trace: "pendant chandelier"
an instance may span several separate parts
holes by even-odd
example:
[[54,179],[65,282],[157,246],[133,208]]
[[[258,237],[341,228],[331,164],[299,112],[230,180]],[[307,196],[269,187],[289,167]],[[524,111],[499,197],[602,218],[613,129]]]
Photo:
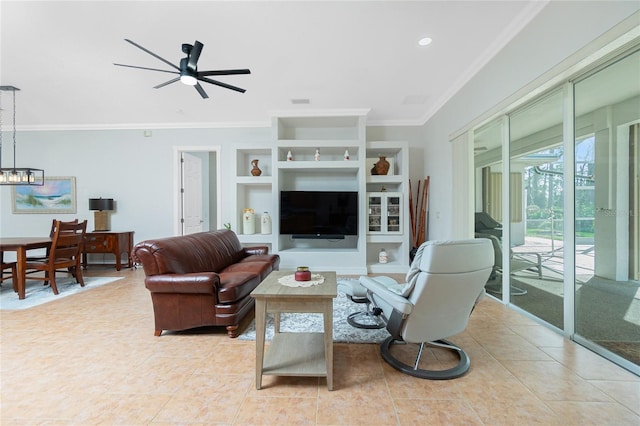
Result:
[[[0,185],[44,185],[44,170],[30,167],[22,168],[16,167],[16,91],[21,90],[13,86],[0,86]],[[3,114],[1,94],[7,91],[13,92],[13,116],[12,120],[13,126],[13,167],[2,167],[2,140],[3,142],[2,120]]]

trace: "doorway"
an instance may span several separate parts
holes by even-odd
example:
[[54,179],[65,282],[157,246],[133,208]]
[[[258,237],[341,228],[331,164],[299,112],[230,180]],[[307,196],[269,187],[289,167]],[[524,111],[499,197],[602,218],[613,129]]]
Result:
[[175,152],[177,168],[176,179],[176,208],[175,235],[185,235],[198,232],[220,229],[220,191],[219,184],[220,180],[219,147],[177,147]]

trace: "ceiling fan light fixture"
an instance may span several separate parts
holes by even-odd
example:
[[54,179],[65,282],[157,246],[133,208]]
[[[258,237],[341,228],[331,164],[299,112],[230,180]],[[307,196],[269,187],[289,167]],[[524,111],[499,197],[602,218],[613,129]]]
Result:
[[197,63],[204,45],[196,40],[193,45],[187,44],[182,44],[182,51],[188,55],[180,60],[179,66],[163,58],[129,39],[125,39],[125,41],[170,66],[173,70],[160,69],[115,63],[113,65],[124,67],[155,71],[168,73],[176,75],[175,77],[154,87],[155,90],[180,81],[186,85],[194,87],[201,97],[205,99],[209,98],[206,92],[199,83],[199,81],[243,93],[247,90],[209,78],[211,76],[221,76],[243,74],[250,74],[250,69],[209,70],[205,71],[198,71]]
[[195,86],[197,83],[197,78],[191,75],[187,74],[181,74],[180,79],[181,82],[186,85]]

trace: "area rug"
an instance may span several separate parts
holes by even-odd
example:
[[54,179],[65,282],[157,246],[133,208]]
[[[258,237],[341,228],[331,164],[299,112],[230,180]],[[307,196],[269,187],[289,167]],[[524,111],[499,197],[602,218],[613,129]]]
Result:
[[[345,294],[339,292],[337,297],[333,301],[333,341],[340,343],[379,343],[385,340],[390,334],[384,329],[362,329],[356,328],[347,323],[348,314],[366,309],[364,304],[357,304],[348,299]],[[281,332],[323,332],[323,319],[322,314],[308,313],[281,313]],[[239,340],[255,340],[255,318],[238,338]],[[274,322],[272,314],[268,314],[266,330],[265,336],[266,340],[272,340],[274,332]]]
[[76,283],[74,277],[56,279],[59,295],[54,295],[50,286],[44,286],[41,281],[27,280],[25,299],[19,300],[17,294],[13,290],[11,283],[6,281],[0,287],[0,310],[20,310],[29,308],[60,299],[75,294],[93,289],[115,281],[123,277],[84,277],[85,286],[81,288],[80,284]]

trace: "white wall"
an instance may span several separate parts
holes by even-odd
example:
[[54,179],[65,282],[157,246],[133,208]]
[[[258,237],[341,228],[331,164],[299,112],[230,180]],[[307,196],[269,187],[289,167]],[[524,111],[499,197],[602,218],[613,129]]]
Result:
[[623,20],[639,10],[640,3],[628,1],[606,1],[602,2],[580,1],[571,2],[552,1],[470,81],[425,124],[424,135],[426,143],[424,161],[426,174],[432,175],[430,208],[430,239],[447,239],[452,235],[454,226],[451,213],[453,196],[459,189],[452,187],[452,175],[460,165],[453,162],[450,136],[562,62],[568,67],[567,57],[575,63],[591,52],[584,47]]
[[[75,218],[90,220],[88,229],[93,229],[93,214],[88,209],[88,198],[101,196],[116,199],[117,209],[111,216],[112,230],[133,230],[135,242],[145,239],[173,235],[176,197],[174,175],[176,169],[174,147],[221,146],[221,173],[224,188],[224,175],[231,175],[232,161],[223,160],[232,156],[231,146],[236,143],[267,143],[271,137],[270,128],[227,129],[172,129],[152,130],[152,137],[144,137],[143,130],[95,130],[19,132],[17,138],[17,164],[45,169],[45,176],[76,176],[77,214],[58,215],[44,214],[11,214],[11,187],[0,185],[0,236],[21,236],[48,235],[52,218],[56,217],[66,221]],[[7,147],[3,147],[3,157],[9,152]]]
[[[187,151],[199,146],[209,147],[220,146],[222,223],[235,216],[235,202],[232,198],[232,186],[225,184],[225,176],[232,176],[235,159],[234,145],[241,144],[272,145],[271,127],[257,128],[202,129],[152,129],[152,137],[144,137],[144,130],[87,130],[19,132],[17,138],[17,166],[26,165],[45,169],[45,176],[76,176],[77,214],[54,215],[50,214],[11,214],[11,187],[0,185],[0,236],[27,236],[48,235],[52,218],[67,220],[76,218],[89,220],[88,229],[93,229],[93,213],[88,210],[88,198],[107,197],[116,199],[117,210],[111,216],[111,228],[115,231],[133,230],[135,243],[146,239],[175,235],[175,212],[178,186],[174,180],[179,178],[175,155],[176,147],[186,147]],[[420,137],[422,129],[413,127],[371,128],[368,140],[404,140],[410,143],[412,178],[421,179],[423,167],[420,160],[423,156]],[[4,146],[5,165],[10,152],[9,147]],[[11,139],[5,132],[3,140]]]

